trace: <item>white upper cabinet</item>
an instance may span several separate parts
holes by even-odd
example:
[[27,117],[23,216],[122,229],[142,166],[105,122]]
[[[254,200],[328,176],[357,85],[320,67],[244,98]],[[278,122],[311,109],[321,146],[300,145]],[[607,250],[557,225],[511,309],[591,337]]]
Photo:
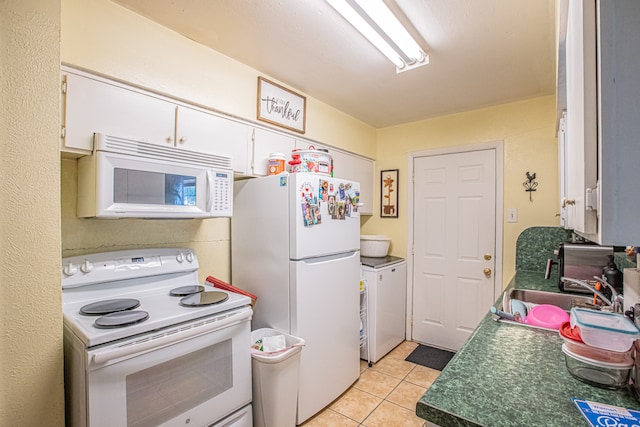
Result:
[[333,159],[334,176],[361,183],[360,184],[360,202],[362,205],[359,209],[360,213],[366,215],[373,215],[373,199],[374,177],[374,162],[369,159],[335,149],[329,149]]
[[640,0],[568,0],[565,48],[566,62],[566,120],[563,170],[565,189],[564,210],[565,226],[600,244],[617,245],[636,245],[640,243],[640,230],[638,216],[640,205],[635,177],[640,158],[640,57]]
[[254,128],[253,146],[252,175],[257,176],[266,176],[268,172],[267,167],[270,153],[283,153],[287,159],[291,159],[291,152],[295,147],[295,139],[280,133],[260,128]]
[[167,101],[146,95],[100,80],[63,71],[63,95],[62,150],[78,154],[89,154],[93,148],[93,133],[102,133],[158,144],[173,144],[175,133],[174,129],[176,105]]
[[93,149],[93,133],[99,133],[162,145],[168,145],[198,152],[230,157],[235,174],[248,175],[250,139],[253,127],[245,123],[222,117],[213,113],[164,98],[141,90],[104,79],[63,69],[64,93],[63,114],[62,151],[78,155],[90,154]]
[[596,211],[587,199],[587,190],[592,194],[597,184],[597,111],[596,88],[596,33],[595,29],[596,11],[594,0],[580,1],[571,0],[569,4],[566,40],[566,106],[567,112],[565,124],[565,195],[564,205],[566,222],[565,226],[583,234],[595,234],[597,229],[597,220]]
[[247,175],[249,162],[249,148],[253,128],[244,123],[239,122],[189,107],[178,106],[176,118],[176,146],[193,151],[215,154],[231,158],[234,174]]

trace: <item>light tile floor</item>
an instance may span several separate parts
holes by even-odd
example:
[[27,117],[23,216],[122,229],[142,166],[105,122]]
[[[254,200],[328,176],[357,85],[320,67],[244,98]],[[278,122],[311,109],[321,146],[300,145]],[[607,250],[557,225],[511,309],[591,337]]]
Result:
[[424,427],[425,421],[415,415],[416,403],[441,372],[403,360],[419,345],[406,340],[371,367],[364,361],[360,360],[361,372],[360,378],[343,394],[322,411],[302,425],[306,427],[393,427],[397,426],[408,427]]

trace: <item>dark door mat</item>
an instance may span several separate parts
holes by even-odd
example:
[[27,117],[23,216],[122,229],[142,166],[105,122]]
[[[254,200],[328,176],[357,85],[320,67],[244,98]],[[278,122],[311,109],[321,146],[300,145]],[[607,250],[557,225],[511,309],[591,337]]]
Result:
[[404,360],[437,370],[442,371],[455,354],[456,353],[424,345],[420,345]]

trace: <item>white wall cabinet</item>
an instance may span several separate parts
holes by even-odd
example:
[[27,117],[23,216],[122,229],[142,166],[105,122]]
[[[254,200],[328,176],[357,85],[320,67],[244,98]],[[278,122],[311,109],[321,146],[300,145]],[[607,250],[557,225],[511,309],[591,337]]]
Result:
[[90,154],[93,148],[93,134],[98,132],[161,145],[169,145],[194,151],[231,157],[234,173],[244,175],[248,174],[250,139],[253,127],[245,123],[222,117],[198,108],[181,104],[144,91],[100,78],[63,70],[64,87],[62,151],[78,155]]
[[369,159],[335,149],[329,150],[333,158],[334,170],[334,176],[358,182],[360,183],[360,201],[362,205],[359,210],[361,214],[368,215],[373,215],[374,183],[374,162]]
[[640,230],[638,216],[640,205],[635,177],[640,158],[640,66],[640,7],[640,2],[633,0],[568,0],[568,6],[565,47],[566,67],[566,127],[563,170],[566,192],[564,203],[566,225],[596,243],[614,245],[634,245],[640,243]]
[[176,105],[172,103],[136,92],[111,83],[68,72],[63,72],[63,107],[62,151],[82,155],[89,154],[93,148],[93,134],[96,132],[159,144],[173,144],[175,133],[175,123]]
[[219,155],[232,158],[232,166],[235,174],[249,175],[249,150],[253,128],[249,125],[192,108],[178,105],[176,117],[176,146],[194,151]]
[[276,152],[284,154],[288,160],[291,156],[291,152],[295,147],[295,139],[279,133],[260,128],[255,128],[253,139],[253,152],[251,168],[253,176],[266,176],[268,172],[267,167],[270,153]]

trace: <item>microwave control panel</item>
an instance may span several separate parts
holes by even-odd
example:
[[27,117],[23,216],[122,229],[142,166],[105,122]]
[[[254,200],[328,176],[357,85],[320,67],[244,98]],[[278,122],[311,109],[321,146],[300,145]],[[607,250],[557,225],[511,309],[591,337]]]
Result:
[[224,217],[232,215],[233,176],[233,172],[219,171],[211,171],[212,181],[212,203],[210,211],[212,217]]

